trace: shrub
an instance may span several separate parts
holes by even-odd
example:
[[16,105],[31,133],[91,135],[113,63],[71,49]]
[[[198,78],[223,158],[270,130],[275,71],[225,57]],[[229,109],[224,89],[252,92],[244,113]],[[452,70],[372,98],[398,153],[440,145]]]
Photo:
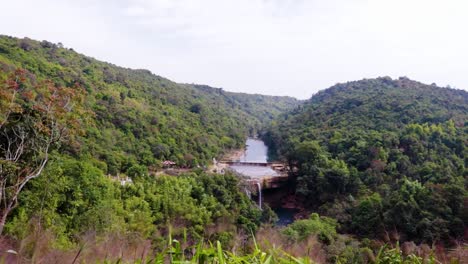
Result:
[[337,224],[336,220],[331,218],[325,217],[321,217],[316,213],[312,213],[309,219],[299,220],[291,224],[283,230],[283,234],[285,234],[290,240],[297,241],[301,241],[307,238],[311,235],[317,235],[319,240],[327,244],[331,243],[335,239],[337,235],[336,230]]

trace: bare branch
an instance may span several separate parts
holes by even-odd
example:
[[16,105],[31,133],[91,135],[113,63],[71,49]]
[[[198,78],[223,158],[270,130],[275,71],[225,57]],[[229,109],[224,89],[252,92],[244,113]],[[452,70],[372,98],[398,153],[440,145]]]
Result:
[[67,88],[60,89],[51,82],[46,81],[34,87],[29,87],[30,91],[23,91],[26,98],[31,97],[31,93],[35,95],[32,107],[28,104],[24,106],[24,111],[17,115],[10,115],[13,113],[17,95],[15,90],[11,98],[7,95],[9,106],[7,117],[0,125],[0,235],[3,229],[7,216],[18,204],[18,197],[28,182],[42,174],[49,160],[50,151],[57,146],[60,141],[67,140],[70,134],[76,129],[75,115],[68,115],[75,107],[79,108],[80,104],[75,104],[75,93]]

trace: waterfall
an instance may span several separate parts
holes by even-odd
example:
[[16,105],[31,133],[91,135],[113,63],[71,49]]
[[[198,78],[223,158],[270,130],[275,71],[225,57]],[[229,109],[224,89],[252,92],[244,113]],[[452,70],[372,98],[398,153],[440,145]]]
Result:
[[262,191],[260,182],[256,182],[256,184],[258,188],[258,205],[261,210],[262,208]]

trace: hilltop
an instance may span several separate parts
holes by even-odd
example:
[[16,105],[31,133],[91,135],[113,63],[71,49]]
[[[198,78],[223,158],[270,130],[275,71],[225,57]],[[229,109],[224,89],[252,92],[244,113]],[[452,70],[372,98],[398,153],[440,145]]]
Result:
[[463,204],[467,197],[467,173],[466,164],[468,140],[467,132],[468,110],[468,92],[423,84],[404,77],[397,79],[382,77],[339,84],[318,93],[294,110],[284,114],[272,123],[264,139],[291,167],[295,167],[295,194],[300,204],[306,208],[337,219],[341,225],[341,231],[357,234],[363,237],[382,239],[393,233],[403,241],[431,242],[450,241],[461,238],[466,227],[462,219],[466,220],[467,212]]

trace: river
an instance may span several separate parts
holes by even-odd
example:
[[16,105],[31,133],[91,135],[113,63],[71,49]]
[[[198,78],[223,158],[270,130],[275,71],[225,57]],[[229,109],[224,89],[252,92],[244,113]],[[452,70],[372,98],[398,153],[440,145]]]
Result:
[[244,153],[239,157],[239,161],[242,162],[267,162],[268,158],[267,154],[268,152],[268,148],[262,140],[252,138],[248,138],[246,142],[246,149]]
[[[243,162],[249,162],[264,163],[268,162],[268,148],[263,141],[258,139],[252,138],[248,138],[246,142],[246,148],[244,152],[236,161]],[[268,166],[266,167],[259,166],[237,165],[232,165],[229,167],[239,173],[249,177],[253,179],[260,179],[264,177],[280,176],[277,172]],[[282,226],[286,226],[294,221],[294,215],[298,210],[279,207],[275,208],[271,208],[275,211],[279,219],[275,225]]]
[[[237,161],[242,162],[249,162],[264,163],[268,162],[268,148],[262,140],[252,138],[248,138],[246,142],[246,149],[244,153],[239,157]],[[275,176],[279,176],[279,174],[274,170],[267,166],[263,167],[263,166],[234,165],[233,165],[229,166],[237,172],[244,175],[254,179],[259,179],[259,178]]]

